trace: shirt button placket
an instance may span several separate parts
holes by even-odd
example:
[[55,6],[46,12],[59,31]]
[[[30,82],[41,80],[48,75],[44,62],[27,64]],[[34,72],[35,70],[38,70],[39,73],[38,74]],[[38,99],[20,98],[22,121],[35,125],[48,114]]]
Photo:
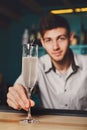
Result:
[[68,81],[65,80],[64,88],[64,92],[68,91],[67,90],[66,87],[66,82]]

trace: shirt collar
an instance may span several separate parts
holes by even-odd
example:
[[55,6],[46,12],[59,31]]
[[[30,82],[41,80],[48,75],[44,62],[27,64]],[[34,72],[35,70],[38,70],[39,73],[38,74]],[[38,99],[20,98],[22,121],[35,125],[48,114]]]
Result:
[[[72,58],[72,69],[74,72],[77,71],[78,67],[79,69],[79,64],[77,58],[76,59],[77,55],[78,54],[73,53],[73,52],[70,48],[70,54]],[[55,70],[52,64],[50,56],[47,54],[45,59],[44,60],[45,65],[44,63],[44,69],[46,73],[53,69]]]
[[45,62],[44,67],[45,72],[48,72],[53,68],[52,65],[51,59],[49,55],[47,54],[45,59],[44,60],[44,64]]
[[79,69],[79,64],[77,58],[76,59],[77,54],[75,54],[70,48],[70,53],[72,60],[72,69],[74,72],[77,71],[78,67]]

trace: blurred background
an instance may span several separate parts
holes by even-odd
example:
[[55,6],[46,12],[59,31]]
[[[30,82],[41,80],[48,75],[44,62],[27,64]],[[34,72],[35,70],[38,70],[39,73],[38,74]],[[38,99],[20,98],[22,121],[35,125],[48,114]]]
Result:
[[[37,38],[38,41],[39,39],[39,22],[43,14],[45,14],[53,10],[57,10],[59,14],[60,15],[64,16],[69,22],[70,23],[71,31],[73,32],[74,36],[70,47],[77,53],[84,54],[84,55],[87,54],[87,0],[0,0],[0,78],[0,92],[3,90],[1,89],[4,85],[6,91],[8,86],[13,84],[21,72],[21,66],[22,48],[22,44],[23,34],[25,29],[28,29],[30,38],[31,37],[33,37]],[[40,46],[39,55],[40,56],[44,54],[45,53],[44,49]],[[67,11],[65,10],[70,9]],[[63,10],[62,11],[62,12],[59,11]]]

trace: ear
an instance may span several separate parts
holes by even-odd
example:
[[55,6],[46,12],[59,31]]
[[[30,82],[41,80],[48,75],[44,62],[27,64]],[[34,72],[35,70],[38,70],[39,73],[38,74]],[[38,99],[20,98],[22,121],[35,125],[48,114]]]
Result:
[[73,33],[75,32],[71,32],[70,35],[70,40],[72,40],[75,34]]
[[72,43],[74,36],[75,35],[74,32],[71,32],[70,35],[70,43]]
[[42,37],[40,37],[40,40],[43,47],[44,47],[44,42]]

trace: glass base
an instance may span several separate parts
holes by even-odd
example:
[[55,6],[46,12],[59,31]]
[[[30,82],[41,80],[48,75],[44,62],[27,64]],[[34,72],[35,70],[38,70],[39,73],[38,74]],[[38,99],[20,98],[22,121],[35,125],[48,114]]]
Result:
[[33,123],[39,123],[39,120],[33,119],[23,119],[19,121],[21,122],[19,123],[26,123],[24,124]]

